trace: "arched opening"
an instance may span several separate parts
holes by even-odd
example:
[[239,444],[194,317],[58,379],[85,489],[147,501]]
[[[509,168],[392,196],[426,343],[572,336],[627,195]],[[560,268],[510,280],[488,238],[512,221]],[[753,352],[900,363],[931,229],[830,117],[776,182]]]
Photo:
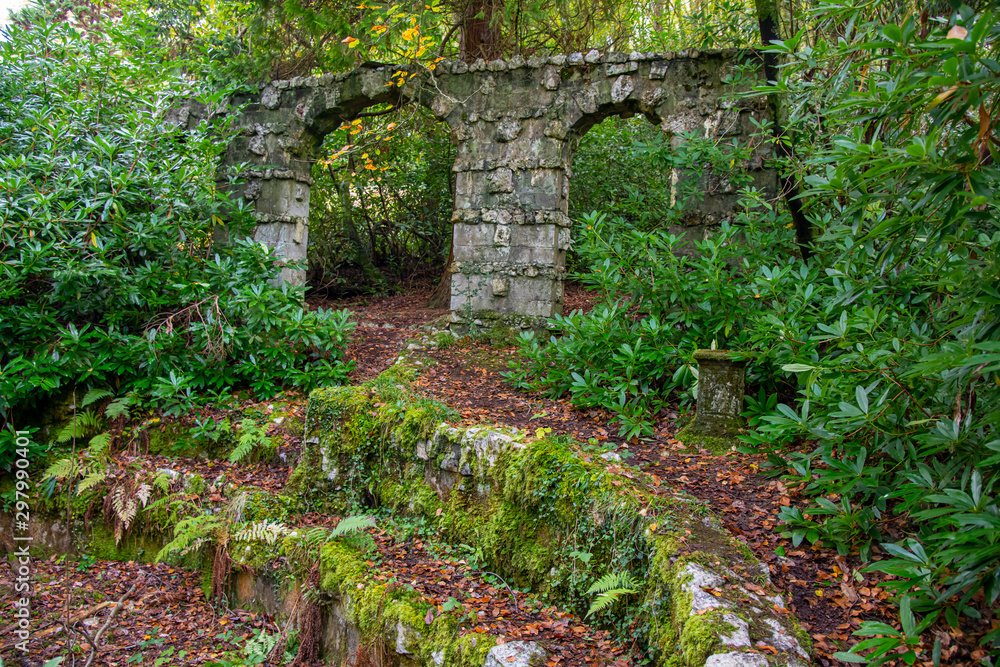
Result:
[[353,119],[343,119],[317,146],[311,177],[307,284],[311,295],[334,298],[369,293],[400,284],[427,283],[442,276],[451,243],[451,221],[455,180],[452,170],[455,154],[447,126],[419,105],[405,104],[401,108],[382,103],[368,107]]
[[[229,158],[234,165],[249,157],[255,171],[243,194],[256,202],[257,239],[275,248],[280,259],[305,260],[313,167],[325,137],[333,132],[350,132],[352,123],[362,116],[406,104],[420,105],[448,124],[455,151],[450,303],[454,321],[503,318],[507,323],[533,327],[562,310],[566,250],[570,247],[569,188],[573,155],[586,131],[610,116],[642,114],[672,135],[671,148],[686,132],[711,137],[745,136],[751,110],[722,100],[732,71],[749,60],[746,54],[722,52],[666,54],[596,54],[472,63],[441,63],[434,72],[399,66],[360,67],[349,73],[271,83],[255,95],[248,95],[242,133],[232,141]],[[703,206],[697,212],[707,223],[718,222],[732,202],[724,182],[688,178],[685,171],[671,171],[671,209],[679,183],[701,190]],[[362,207],[368,193],[347,187],[340,200]],[[302,269],[289,268],[282,277],[291,283],[304,281]],[[356,225],[346,235],[357,250],[363,245]],[[378,216],[366,215],[374,233]]]

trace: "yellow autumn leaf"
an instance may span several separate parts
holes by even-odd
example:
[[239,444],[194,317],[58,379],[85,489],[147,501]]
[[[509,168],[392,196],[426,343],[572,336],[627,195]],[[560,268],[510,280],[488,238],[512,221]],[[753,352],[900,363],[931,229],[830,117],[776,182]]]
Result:
[[347,44],[349,48],[354,48],[360,41],[356,38],[349,36],[340,41],[343,43]]
[[417,33],[417,27],[413,27],[409,28],[402,33],[402,37],[404,40],[411,41]]
[[932,109],[940,104],[949,98],[958,90],[958,86],[953,86],[948,89],[938,94],[931,102],[928,107],[928,110]]
[[92,231],[91,236],[91,243],[96,247],[97,245],[97,241],[96,236]]
[[963,27],[958,25],[954,25],[949,31],[946,38],[953,39],[964,40],[967,35],[968,35],[968,31]]

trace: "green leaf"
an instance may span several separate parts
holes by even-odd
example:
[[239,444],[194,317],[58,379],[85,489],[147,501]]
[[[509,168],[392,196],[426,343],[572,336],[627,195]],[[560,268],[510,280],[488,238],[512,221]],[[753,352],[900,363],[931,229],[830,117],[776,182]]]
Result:
[[794,363],[792,364],[786,364],[781,367],[783,371],[797,373],[801,372],[805,372],[815,370],[816,367],[805,364],[799,363]]

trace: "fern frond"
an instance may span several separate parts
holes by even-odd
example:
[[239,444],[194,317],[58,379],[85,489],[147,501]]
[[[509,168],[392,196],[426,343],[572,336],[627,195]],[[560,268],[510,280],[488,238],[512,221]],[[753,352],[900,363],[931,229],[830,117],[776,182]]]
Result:
[[605,575],[593,583],[585,594],[606,593],[615,589],[630,589],[635,587],[637,583],[633,576],[629,573],[624,573],[612,572]]
[[79,483],[77,487],[77,494],[81,494],[105,480],[107,476],[108,472],[106,469],[98,469],[86,475]]
[[120,518],[124,515],[126,500],[124,496],[124,492],[123,487],[119,486],[114,488],[112,495],[112,507],[116,515]]
[[75,473],[76,469],[75,461],[70,458],[63,458],[50,465],[43,475],[43,479],[60,478],[65,478]]
[[363,530],[367,528],[371,528],[376,527],[376,523],[371,517],[365,516],[353,516],[342,519],[334,529],[330,532],[329,536],[331,539],[339,537],[349,533]]
[[152,486],[148,484],[144,483],[140,484],[136,493],[136,496],[142,504],[143,507],[145,507],[148,501],[152,491]]
[[599,595],[598,595],[589,608],[585,618],[589,618],[591,615],[611,606],[623,595],[634,593],[635,591],[631,589],[615,589]]
[[270,439],[265,436],[266,429],[266,425],[258,425],[250,418],[242,420],[240,427],[241,436],[238,439],[237,446],[230,455],[229,459],[230,463],[236,463],[243,459],[257,446],[266,446],[270,444]]
[[621,596],[635,593],[639,583],[629,572],[612,572],[605,575],[593,583],[588,590],[587,594],[598,594],[597,598],[593,601],[585,618],[589,618],[593,614],[612,606]]
[[276,543],[279,538],[283,536],[288,532],[288,528],[279,522],[272,522],[268,520],[251,523],[234,535],[234,540],[257,542],[265,542],[272,545]]
[[130,497],[125,504],[124,511],[119,516],[123,527],[127,530],[136,516],[139,506],[138,499],[135,497]]
[[175,537],[158,552],[155,558],[155,562],[160,562],[175,551],[182,556],[195,550],[208,541],[214,531],[221,526],[218,516],[212,515],[200,515],[180,520],[175,527],[174,533]]
[[313,547],[323,544],[331,539],[330,532],[323,528],[313,528],[303,534],[304,541],[310,546]]
[[79,407],[85,407],[103,399],[115,395],[111,391],[101,388],[93,388],[84,397]]
[[106,418],[112,420],[121,417],[129,417],[129,408],[133,402],[131,397],[126,396],[114,400],[106,407],[104,413]]
[[79,420],[70,418],[72,419],[61,429],[57,435],[57,441],[60,443],[67,443],[75,437],[82,437],[84,433],[83,427]]
[[253,450],[256,440],[252,438],[249,438],[245,436],[241,436],[236,447],[230,455],[229,460],[230,463],[237,463],[248,455]]
[[155,500],[147,505],[147,514],[166,506],[172,499],[170,496],[165,496]]
[[67,442],[75,438],[82,438],[89,432],[96,430],[100,423],[99,417],[90,410],[76,413],[60,431],[57,436],[58,442],[63,443]]
[[169,489],[172,479],[171,475],[166,472],[161,472],[153,479],[153,487],[161,491],[165,494],[169,493]]
[[88,448],[91,455],[96,458],[100,457],[111,441],[112,437],[111,433],[107,432],[104,432],[93,437],[89,442]]

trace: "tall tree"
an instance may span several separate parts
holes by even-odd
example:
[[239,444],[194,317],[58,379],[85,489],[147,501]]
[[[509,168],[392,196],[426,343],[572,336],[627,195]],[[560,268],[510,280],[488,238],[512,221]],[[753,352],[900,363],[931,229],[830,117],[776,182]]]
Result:
[[[755,0],[762,45],[764,49],[763,59],[765,76],[770,85],[775,85],[778,80],[778,54],[767,51],[772,42],[781,40],[780,13],[776,0]],[[804,259],[809,259],[813,253],[812,247],[813,237],[811,224],[803,212],[799,186],[791,170],[784,170],[779,177],[779,183],[795,227],[797,244]],[[792,144],[785,135],[782,121],[780,100],[776,93],[772,93],[769,98],[773,119],[773,132],[775,140],[775,149],[779,157],[789,159],[793,157]]]

